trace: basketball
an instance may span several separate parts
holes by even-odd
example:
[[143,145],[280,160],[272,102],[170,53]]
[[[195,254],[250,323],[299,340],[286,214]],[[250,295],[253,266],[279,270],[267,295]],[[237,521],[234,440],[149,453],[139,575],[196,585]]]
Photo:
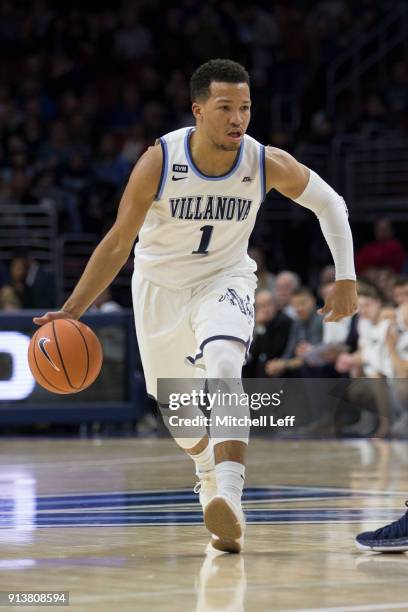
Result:
[[54,393],[63,394],[78,393],[91,385],[99,374],[102,365],[103,355],[101,345],[95,333],[87,326],[79,321],[68,319],[57,319],[40,327],[31,339],[28,351],[28,361],[31,372],[39,385]]

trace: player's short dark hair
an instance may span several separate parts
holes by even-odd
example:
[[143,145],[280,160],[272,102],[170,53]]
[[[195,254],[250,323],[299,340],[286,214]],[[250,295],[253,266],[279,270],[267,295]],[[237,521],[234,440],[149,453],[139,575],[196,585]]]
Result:
[[232,60],[226,59],[212,59],[198,67],[193,74],[190,80],[190,94],[192,102],[200,99],[205,101],[210,95],[210,86],[212,82],[243,83],[251,84],[249,74],[245,68],[240,64]]

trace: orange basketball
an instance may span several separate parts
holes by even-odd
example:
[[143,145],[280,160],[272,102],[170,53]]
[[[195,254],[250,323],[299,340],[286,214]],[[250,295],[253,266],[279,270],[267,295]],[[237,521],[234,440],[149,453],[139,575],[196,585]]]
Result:
[[101,345],[96,335],[88,326],[75,320],[67,319],[58,319],[47,323],[40,327],[31,339],[28,351],[28,363],[33,376],[40,385],[51,392],[62,394],[76,393],[90,386],[96,379],[101,369],[103,357]]

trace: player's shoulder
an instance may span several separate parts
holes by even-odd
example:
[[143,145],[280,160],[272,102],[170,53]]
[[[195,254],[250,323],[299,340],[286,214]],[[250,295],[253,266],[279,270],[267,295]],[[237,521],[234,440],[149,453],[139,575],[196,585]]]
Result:
[[136,184],[141,181],[146,185],[157,185],[162,172],[163,160],[163,154],[161,146],[155,143],[148,147],[141,156],[140,156],[133,169],[129,180],[130,184]]
[[285,177],[289,173],[296,170],[298,166],[298,162],[296,160],[291,154],[284,150],[279,148],[268,145],[265,148],[265,167],[267,178],[270,177],[277,179],[281,176]]
[[139,160],[137,164],[138,167],[151,172],[161,174],[163,166],[166,162],[168,155],[168,146],[172,143],[184,138],[186,131],[190,128],[182,128],[168,133],[161,136],[156,139],[153,145],[149,146]]
[[194,129],[192,126],[188,126],[174,130],[165,134],[158,139],[159,144],[166,145],[173,143],[184,142],[185,137],[190,131]]
[[265,158],[267,162],[271,165],[281,166],[285,166],[294,162],[295,161],[292,155],[286,151],[282,149],[269,145],[265,146]]
[[153,170],[159,168],[161,169],[162,164],[163,160],[163,156],[162,149],[157,141],[153,145],[149,146],[139,159],[135,167],[142,167],[145,169],[150,168]]

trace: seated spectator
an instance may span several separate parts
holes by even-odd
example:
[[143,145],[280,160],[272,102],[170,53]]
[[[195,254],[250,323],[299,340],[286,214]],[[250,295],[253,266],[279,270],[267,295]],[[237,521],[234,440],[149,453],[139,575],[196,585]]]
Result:
[[296,273],[289,271],[282,271],[276,276],[275,283],[275,296],[278,309],[295,320],[296,316],[296,313],[291,303],[291,299],[294,293],[300,286],[300,278]]
[[[344,317],[341,321],[333,322],[323,322],[323,335],[321,344],[312,346],[303,355],[305,364],[311,367],[320,368],[319,376],[324,377],[334,377],[338,376],[334,368],[334,364],[338,356],[348,348],[352,331],[352,317]],[[332,290],[334,286],[334,282],[329,282],[319,287],[319,293],[324,304],[328,295]]]
[[265,254],[263,250],[257,247],[251,247],[248,251],[248,255],[254,260],[257,265],[257,269],[256,274],[258,281],[257,287],[257,291],[265,290],[274,291],[275,285],[275,276],[267,270],[265,256]]
[[318,345],[322,342],[323,334],[323,318],[316,311],[316,301],[311,291],[307,287],[302,287],[294,291],[291,300],[291,304],[296,315],[296,319],[292,325],[290,335],[284,353],[280,359],[272,359],[265,364],[265,370],[268,376],[290,376],[306,377],[312,374],[311,369],[305,363],[305,356],[314,346]]
[[398,274],[402,273],[407,256],[406,250],[400,240],[394,237],[394,232],[392,224],[390,220],[386,218],[382,218],[375,223],[374,230],[375,241],[364,246],[358,250],[355,257],[356,269],[358,275],[365,274],[371,268],[380,268],[389,267]]
[[377,290],[373,287],[366,286],[365,288],[359,290],[358,307],[359,316],[358,327],[359,340],[358,343],[358,349],[353,353],[342,353],[338,358],[336,365],[337,371],[341,373],[349,373],[352,378],[362,376],[371,378],[379,376],[383,357],[381,353],[384,349],[385,336],[389,325],[389,321],[387,317],[381,318],[383,306],[382,298]]
[[385,342],[387,352],[385,369],[388,376],[388,382],[392,396],[396,417],[391,429],[392,434],[398,436],[408,436],[408,301],[399,307],[396,319],[389,327],[386,337]]
[[57,184],[55,171],[51,169],[47,169],[37,175],[35,184],[33,188],[33,193],[39,202],[40,206],[56,210],[58,218],[58,226],[60,231],[62,230],[79,233],[82,229],[82,223],[77,204],[77,200],[74,194],[68,190]]
[[293,323],[292,319],[283,313],[278,311],[272,292],[265,289],[256,292],[255,303],[255,323],[254,338],[249,353],[249,358],[244,368],[244,377],[264,377],[268,376],[265,370],[265,365],[269,360],[281,357],[288,342],[291,327]]
[[384,367],[387,376],[397,378],[408,378],[408,302],[400,306],[396,320],[391,322],[388,327],[385,339],[385,345],[387,354],[386,358],[390,366]]
[[[349,400],[360,409],[361,413],[360,421],[342,432],[350,434],[372,435],[382,437],[389,434],[390,428],[390,405],[385,378],[384,364],[385,360],[385,340],[390,321],[389,315],[393,316],[393,311],[383,310],[383,303],[381,295],[374,287],[367,286],[359,290],[358,307],[359,313],[358,330],[359,334],[358,349],[353,353],[342,353],[336,360],[336,370],[340,373],[347,373],[353,378],[365,377],[367,381],[351,386],[348,391]],[[360,408],[365,407],[372,413],[373,409],[376,413],[376,423],[367,419],[367,413]],[[370,431],[363,431],[366,423]]]
[[110,287],[108,287],[98,296],[90,307],[89,311],[92,312],[110,313],[113,312],[120,312],[122,309],[121,305],[113,300]]
[[126,137],[123,144],[121,154],[124,160],[131,165],[135,164],[143,152],[147,148],[148,144],[145,137],[143,126],[141,123],[135,123],[127,130]]
[[31,256],[24,249],[15,254],[10,263],[10,285],[14,290],[23,308],[31,309],[52,308],[56,307],[56,298],[55,281],[53,275],[47,271]]
[[110,134],[105,134],[101,139],[99,146],[98,157],[95,167],[95,176],[100,182],[109,184],[116,188],[120,187],[124,184],[128,177],[131,169],[129,162],[118,152],[114,137]]
[[[124,340],[124,330],[122,326],[113,323],[112,325],[103,326],[98,329],[98,336],[102,344],[105,360],[123,365],[125,343]],[[99,312],[105,314],[119,312],[123,309],[118,303],[113,300],[110,287],[107,287],[96,299],[90,307],[89,313],[94,313]],[[109,377],[113,377],[113,370],[110,368],[103,374]],[[115,375],[121,376],[121,367],[115,371]],[[119,378],[116,384],[120,384]]]
[[397,306],[398,307],[404,304],[408,304],[408,276],[401,276],[396,279],[394,284],[393,293],[393,299]]
[[22,306],[18,296],[13,287],[9,285],[5,285],[0,288],[0,311],[7,312],[13,311],[20,310]]

